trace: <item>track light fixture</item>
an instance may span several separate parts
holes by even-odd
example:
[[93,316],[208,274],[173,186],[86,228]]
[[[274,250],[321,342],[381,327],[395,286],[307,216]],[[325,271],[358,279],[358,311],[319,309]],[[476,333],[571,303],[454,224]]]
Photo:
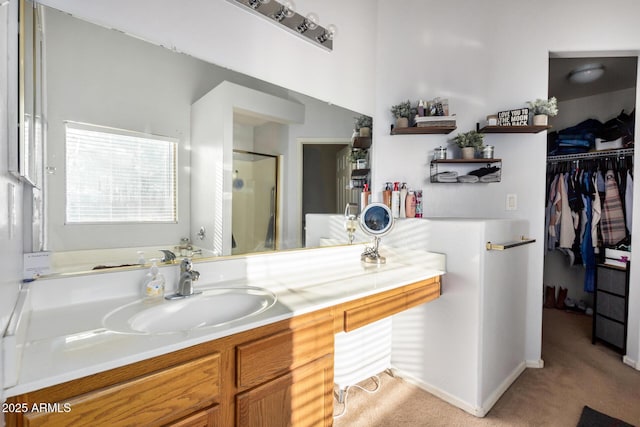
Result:
[[333,42],[336,32],[336,25],[329,25],[325,28],[320,25],[318,15],[312,12],[304,16],[295,12],[295,5],[292,0],[281,1],[273,0],[227,0],[230,2],[244,9],[260,16],[280,26],[286,30],[318,46],[330,51],[333,49]]

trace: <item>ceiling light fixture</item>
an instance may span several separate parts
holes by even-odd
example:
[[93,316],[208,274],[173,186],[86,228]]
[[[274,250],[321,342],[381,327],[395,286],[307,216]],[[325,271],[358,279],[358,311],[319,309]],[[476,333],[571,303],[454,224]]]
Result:
[[590,83],[600,78],[604,73],[604,66],[599,63],[590,63],[578,67],[571,71],[568,76],[569,81],[573,83],[582,84]]
[[319,19],[317,14],[311,12],[304,18],[303,22],[299,24],[296,28],[296,29],[299,33],[303,33],[308,30],[312,30],[316,28],[318,24]]
[[304,16],[295,12],[295,6],[292,0],[228,0],[229,2],[266,19],[271,22],[313,44],[329,51],[333,51],[333,42],[336,31],[336,25],[329,25],[325,28],[318,24],[319,20],[318,15],[312,12]]

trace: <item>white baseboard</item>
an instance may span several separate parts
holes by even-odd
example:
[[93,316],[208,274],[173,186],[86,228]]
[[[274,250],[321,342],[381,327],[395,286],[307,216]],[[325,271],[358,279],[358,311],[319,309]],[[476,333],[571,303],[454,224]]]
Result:
[[525,363],[527,368],[544,368],[544,360],[540,359],[536,360],[526,360],[526,362]]
[[480,409],[474,405],[464,401],[441,389],[433,386],[406,373],[395,368],[392,368],[392,372],[394,376],[401,378],[409,383],[413,384],[448,403],[461,409],[468,413],[477,417],[482,417]]
[[483,413],[479,416],[484,417],[488,413],[498,400],[511,385],[524,371],[527,366],[527,362],[521,362],[511,373],[494,391],[483,403],[482,407]]
[[405,373],[395,368],[392,368],[393,375],[399,377],[408,382],[415,385],[448,403],[459,408],[472,415],[481,418],[485,416],[502,395],[509,387],[527,367],[527,363],[523,362],[513,370],[513,371],[486,400],[482,406],[478,406],[463,400],[437,387],[431,385],[425,382]]
[[624,357],[623,355],[623,363],[627,365],[632,367],[637,370],[640,370],[640,364],[638,364],[638,362],[632,359],[625,355]]

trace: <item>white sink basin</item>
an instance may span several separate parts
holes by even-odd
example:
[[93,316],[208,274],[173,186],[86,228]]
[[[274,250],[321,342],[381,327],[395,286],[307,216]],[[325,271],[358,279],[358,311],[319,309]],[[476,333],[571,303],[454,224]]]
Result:
[[142,299],[120,307],[107,314],[103,320],[103,326],[109,330],[125,333],[152,334],[163,334],[180,332],[209,327],[219,326],[255,315],[264,311],[273,306],[276,301],[276,295],[266,289],[255,287],[244,287],[240,288],[217,288],[205,291],[201,294],[177,300],[163,300],[156,301]]

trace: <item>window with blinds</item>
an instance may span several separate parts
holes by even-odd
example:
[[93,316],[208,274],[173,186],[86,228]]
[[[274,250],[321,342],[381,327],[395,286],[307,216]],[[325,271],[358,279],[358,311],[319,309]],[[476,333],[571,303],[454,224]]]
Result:
[[91,125],[68,122],[65,124],[66,132],[66,223],[123,223],[176,222],[176,162],[177,140],[170,138]]

